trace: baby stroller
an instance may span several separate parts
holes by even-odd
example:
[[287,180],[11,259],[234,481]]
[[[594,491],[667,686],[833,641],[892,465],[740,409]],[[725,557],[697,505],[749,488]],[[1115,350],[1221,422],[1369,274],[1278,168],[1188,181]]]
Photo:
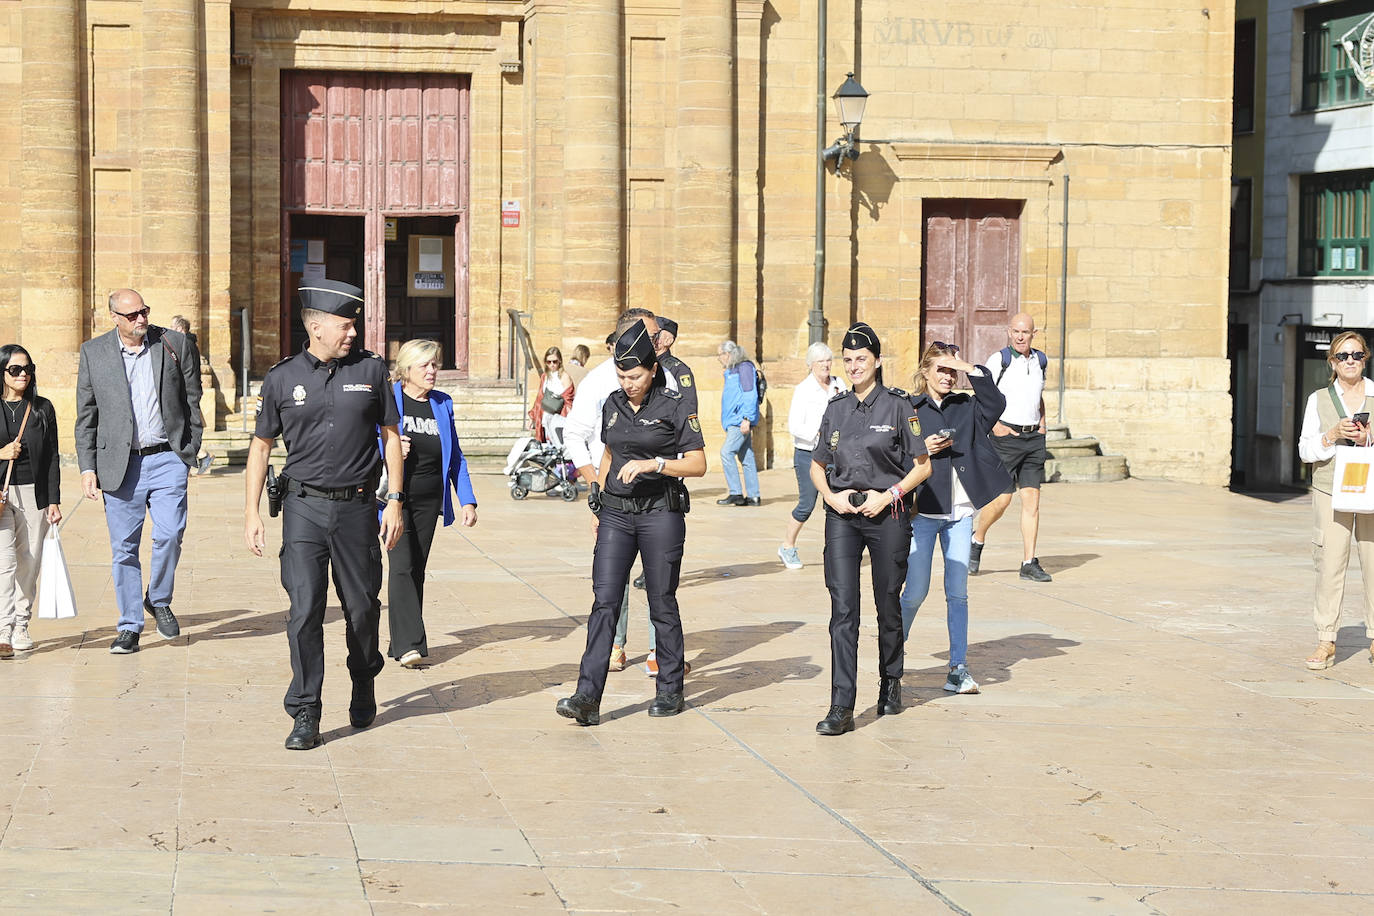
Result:
[[516,441],[509,454],[504,471],[509,478],[508,484],[513,499],[523,500],[532,492],[549,494],[556,491],[565,501],[575,501],[578,495],[575,472],[563,451],[560,426],[549,433],[549,442],[541,443],[533,437],[526,436]]

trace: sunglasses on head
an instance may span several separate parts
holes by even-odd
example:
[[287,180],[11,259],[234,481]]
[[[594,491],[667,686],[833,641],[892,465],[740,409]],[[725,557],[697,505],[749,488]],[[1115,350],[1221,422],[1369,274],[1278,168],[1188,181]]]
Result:
[[146,318],[150,312],[150,307],[145,305],[143,308],[128,313],[124,313],[114,310],[114,314],[122,318],[131,322],[138,320],[140,318]]
[[933,341],[931,346],[953,353],[958,353],[961,348],[957,345],[940,341]]
[[1342,353],[1333,354],[1332,358],[1334,361],[1341,362],[1349,360],[1363,361],[1367,355],[1364,351],[1347,351]]
[[4,371],[13,378],[17,378],[24,374],[33,375],[34,368],[32,364],[26,365],[11,365],[6,367]]

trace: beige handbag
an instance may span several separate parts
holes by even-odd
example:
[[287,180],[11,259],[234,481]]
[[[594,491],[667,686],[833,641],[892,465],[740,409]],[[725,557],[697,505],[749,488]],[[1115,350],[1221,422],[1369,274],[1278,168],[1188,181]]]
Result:
[[[8,468],[6,472],[3,489],[0,489],[0,506],[7,504],[9,487],[15,464],[17,460],[17,455],[15,459],[10,460]],[[18,433],[15,441],[21,441],[32,409],[32,402],[26,403],[25,413]]]

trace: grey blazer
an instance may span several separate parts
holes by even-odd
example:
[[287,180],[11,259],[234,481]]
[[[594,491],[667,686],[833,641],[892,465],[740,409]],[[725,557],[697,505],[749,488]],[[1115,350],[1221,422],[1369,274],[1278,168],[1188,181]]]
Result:
[[[80,471],[95,470],[100,489],[117,489],[123,481],[133,447],[134,423],[130,389],[119,347],[118,332],[114,329],[81,345],[76,395],[77,407],[75,438]],[[202,438],[200,359],[196,348],[179,332],[150,325],[147,337],[163,422],[173,451],[190,467],[195,464]]]

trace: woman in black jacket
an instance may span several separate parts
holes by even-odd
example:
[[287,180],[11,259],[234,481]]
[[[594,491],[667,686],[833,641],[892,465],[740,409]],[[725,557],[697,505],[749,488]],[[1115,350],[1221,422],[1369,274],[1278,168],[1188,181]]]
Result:
[[17,344],[0,346],[0,444],[0,482],[8,475],[6,498],[0,509],[0,658],[12,658],[15,650],[33,649],[28,626],[36,590],[43,540],[50,525],[61,521],[57,423],[52,402],[37,395],[35,368],[27,350]]
[[[967,668],[968,616],[967,581],[974,514],[1007,489],[1011,479],[987,437],[1005,408],[1005,399],[987,369],[958,359],[958,346],[937,341],[927,347],[914,380],[912,399],[931,459],[931,476],[919,487],[905,584],[901,598],[904,638],[929,591],[934,545],[938,536],[942,550],[949,639],[949,673],[943,689],[962,695],[980,691]],[[966,373],[974,394],[952,392],[960,372]]]

